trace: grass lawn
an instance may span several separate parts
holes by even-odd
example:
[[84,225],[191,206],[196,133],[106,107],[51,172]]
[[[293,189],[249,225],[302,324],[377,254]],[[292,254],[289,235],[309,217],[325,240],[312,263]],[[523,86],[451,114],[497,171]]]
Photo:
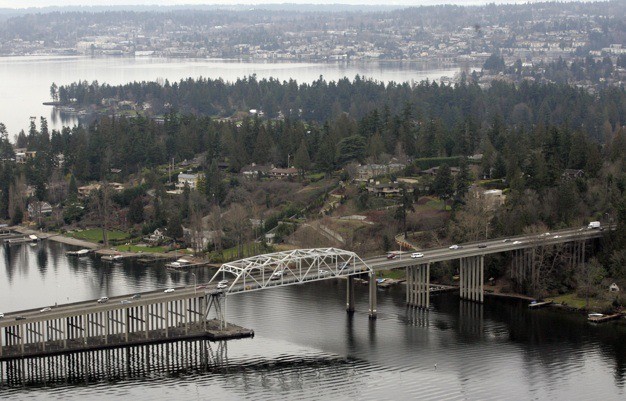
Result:
[[[224,249],[221,253],[213,252],[211,254],[211,260],[220,260],[224,262],[236,260],[240,258],[237,253],[237,247],[231,247],[233,248]],[[242,258],[246,258],[252,256],[264,253],[266,253],[259,244],[253,243],[247,243],[243,245],[242,250],[243,254]]]
[[170,247],[158,246],[151,247],[147,246],[127,245],[118,246],[111,248],[121,252],[133,252],[137,253],[141,252],[146,253],[164,253],[170,251]]
[[400,279],[404,279],[405,277],[405,270],[403,269],[396,269],[392,270],[385,270],[377,272],[377,277],[381,278]]
[[[102,233],[102,229],[90,229],[86,230],[80,231],[75,231],[67,234],[74,238],[94,242],[99,242],[103,240]],[[107,231],[107,236],[109,240],[121,240],[128,239],[131,237],[128,233],[120,231]]]
[[[571,307],[582,309],[586,309],[586,301],[584,297],[580,297],[574,293],[566,294],[555,297],[549,298],[548,299],[558,303],[564,304]],[[594,298],[596,297],[589,297],[589,310],[594,310],[601,311],[606,310],[611,308],[611,302],[604,299]]]

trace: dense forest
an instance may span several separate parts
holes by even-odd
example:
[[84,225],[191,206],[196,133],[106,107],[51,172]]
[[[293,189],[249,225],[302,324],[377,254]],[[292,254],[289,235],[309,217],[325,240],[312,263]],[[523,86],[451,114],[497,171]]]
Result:
[[[418,127],[435,120],[449,138],[457,126],[464,125],[470,120],[480,127],[490,124],[495,116],[500,118],[505,126],[527,129],[533,126],[567,125],[572,130],[583,128],[589,137],[602,143],[606,123],[616,127],[626,124],[626,91],[618,88],[606,88],[595,94],[563,84],[544,84],[525,81],[518,85],[496,81],[487,89],[482,89],[468,78],[455,85],[443,85],[432,82],[422,82],[416,85],[392,83],[386,84],[357,76],[352,80],[347,78],[328,82],[321,77],[311,84],[266,79],[258,80],[254,75],[231,83],[218,79],[188,79],[162,85],[152,82],[137,82],[116,86],[97,83],[79,82],[58,88],[56,95],[62,103],[74,102],[80,106],[101,105],[104,99],[130,100],[142,104],[148,102],[154,113],[169,112],[207,116],[229,117],[239,111],[253,109],[260,110],[270,119],[280,117],[314,123],[336,120],[345,112],[354,120],[360,120],[377,111],[381,120],[402,114]],[[407,146],[407,154],[421,154],[414,146]]]
[[[110,97],[172,106],[158,120],[146,114],[133,117],[104,116],[89,124],[49,131],[45,118],[18,135],[15,146],[37,152],[21,166],[13,162],[14,150],[2,125],[0,131],[0,217],[19,223],[24,212],[23,188],[29,184],[35,191],[30,197],[65,204],[65,222],[73,222],[90,209],[95,213],[103,213],[98,202],[87,204],[84,212],[74,198],[60,196],[55,188],[64,183],[68,194],[76,194],[76,186],[96,181],[144,182],[110,200],[120,209],[135,205],[138,218],[128,211],[126,222],[142,223],[144,232],[173,222],[190,224],[220,208],[239,211],[233,215],[247,216],[242,203],[249,202],[272,221],[307,209],[313,198],[303,198],[298,206],[289,200],[290,184],[271,184],[265,193],[250,183],[241,183],[235,174],[248,163],[296,166],[301,172],[318,172],[348,180],[347,169],[356,162],[387,162],[394,157],[408,164],[404,175],[416,176],[422,158],[442,158],[461,166],[469,155],[481,154],[473,178],[496,182],[507,191],[507,203],[497,213],[487,216],[462,194],[467,193],[468,177],[439,191],[437,181],[415,196],[432,195],[455,202],[444,236],[458,241],[473,240],[471,233],[488,231],[490,236],[519,234],[527,230],[566,227],[593,219],[620,221],[620,229],[602,260],[614,276],[624,275],[623,229],[626,216],[626,120],[626,92],[615,87],[592,94],[566,85],[525,83],[519,86],[494,81],[488,90],[465,80],[453,86],[424,82],[417,85],[383,84],[361,78],[328,82],[321,79],[309,85],[250,77],[233,83],[202,79],[162,85],[154,83],[135,83],[116,87],[84,83],[58,88],[63,97],[74,97],[80,104],[97,104]],[[161,166],[199,157],[204,180],[197,190],[181,199],[164,197]],[[426,223],[406,223],[414,200],[408,199],[398,207],[405,212],[399,220],[406,230],[431,230]],[[359,208],[367,209],[371,201],[361,192],[353,194]],[[570,170],[582,172],[574,180],[565,178]],[[245,111],[253,107],[266,111],[265,116]],[[146,197],[147,190],[160,188],[153,197]],[[282,199],[275,196],[279,187],[283,193]]]

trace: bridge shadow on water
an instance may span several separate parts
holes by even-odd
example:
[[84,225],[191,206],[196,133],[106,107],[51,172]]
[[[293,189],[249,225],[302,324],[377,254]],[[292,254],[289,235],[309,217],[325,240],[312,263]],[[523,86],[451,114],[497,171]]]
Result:
[[40,387],[99,383],[177,375],[187,372],[202,372],[221,371],[229,368],[226,341],[196,340],[134,346],[32,358],[25,358],[2,362],[0,366],[0,387]]
[[298,358],[280,359],[238,359],[231,361],[228,357],[228,341],[190,340],[183,341],[116,348],[41,357],[26,358],[0,362],[0,389],[23,388],[50,388],[130,381],[152,380],[199,374],[239,374],[243,372],[288,370],[294,367],[312,369],[345,366],[354,363],[348,358],[324,356],[303,356]]

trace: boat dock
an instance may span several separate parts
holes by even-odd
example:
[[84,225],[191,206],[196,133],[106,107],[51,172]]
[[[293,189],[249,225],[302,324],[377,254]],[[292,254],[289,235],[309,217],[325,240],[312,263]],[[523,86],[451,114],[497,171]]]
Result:
[[209,264],[205,262],[191,263],[185,263],[185,264],[177,262],[170,262],[172,263],[167,263],[165,266],[169,269],[180,270],[184,270],[197,267],[203,267],[208,265]]
[[136,262],[140,264],[147,265],[163,261],[163,262],[168,261],[172,261],[176,259],[177,258],[173,256],[151,255],[144,255],[144,256],[137,259]]
[[4,242],[10,245],[20,244],[29,243],[37,241],[37,237],[34,238],[30,237],[25,237],[20,235],[20,236],[7,239],[4,240]]
[[609,321],[618,319],[622,317],[622,314],[618,313],[609,315],[597,314],[590,314],[593,316],[588,316],[588,321],[592,323],[601,323]]
[[529,308],[534,309],[541,308],[552,304],[554,302],[552,301],[542,301],[538,302],[532,301],[528,306]]

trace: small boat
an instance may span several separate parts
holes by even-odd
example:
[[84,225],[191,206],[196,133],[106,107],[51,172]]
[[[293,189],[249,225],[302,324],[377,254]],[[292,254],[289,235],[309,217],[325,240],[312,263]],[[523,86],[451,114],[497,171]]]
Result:
[[115,254],[111,255],[106,255],[101,257],[102,262],[103,261],[112,262],[120,262],[124,259],[124,255],[118,254]]
[[191,262],[185,259],[181,258],[180,258],[175,261],[170,263],[167,263],[165,266],[168,268],[179,269],[186,266],[191,264]]
[[588,316],[588,318],[599,318],[605,316],[601,313],[589,313]]
[[81,250],[73,251],[68,251],[67,250],[66,255],[70,256],[74,256],[81,257],[86,256],[92,251],[89,249],[79,249]]

